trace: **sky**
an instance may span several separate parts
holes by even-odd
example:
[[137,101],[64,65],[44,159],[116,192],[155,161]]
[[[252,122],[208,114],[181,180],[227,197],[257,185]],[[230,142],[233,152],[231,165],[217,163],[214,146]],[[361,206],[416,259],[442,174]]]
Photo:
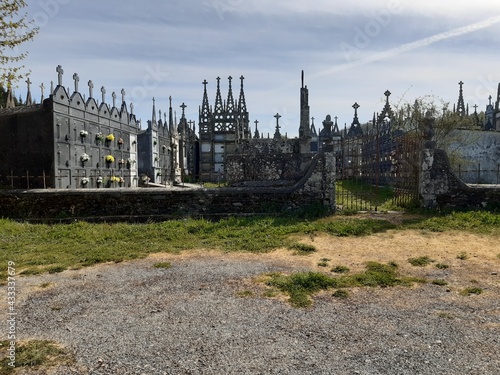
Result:
[[[74,91],[73,73],[79,74],[79,91],[88,96],[88,81],[93,80],[95,98],[101,100],[100,87],[106,87],[106,102],[112,103],[111,93],[126,90],[125,102],[134,104],[134,112],[144,128],[151,118],[153,97],[157,110],[168,111],[170,95],[179,119],[182,102],[186,104],[186,117],[198,123],[198,111],[203,95],[203,82],[206,78],[209,102],[215,104],[216,78],[221,76],[221,91],[223,99],[227,98],[228,77],[233,76],[233,94],[237,99],[240,89],[238,77],[243,76],[246,101],[252,125],[257,119],[260,133],[274,135],[275,114],[280,113],[281,132],[293,137],[297,135],[299,126],[301,70],[309,90],[310,113],[318,130],[326,115],[337,116],[340,127],[352,123],[355,101],[359,104],[358,116],[361,122],[367,122],[383,108],[385,90],[391,91],[390,102],[396,107],[428,95],[435,96],[435,102],[449,102],[451,109],[458,98],[459,81],[463,81],[465,102],[483,111],[491,94],[495,100],[500,79],[500,2],[496,0],[469,1],[401,0],[361,0],[354,3],[337,0],[146,0],[139,1],[108,0],[27,0],[27,11],[40,31],[34,40],[22,45],[29,53],[23,64],[31,71],[32,95],[39,103],[41,95],[40,83],[44,84],[47,97],[51,81],[57,83],[56,66],[64,67],[63,85]],[[26,85],[23,81],[16,90],[16,96],[26,97]]]

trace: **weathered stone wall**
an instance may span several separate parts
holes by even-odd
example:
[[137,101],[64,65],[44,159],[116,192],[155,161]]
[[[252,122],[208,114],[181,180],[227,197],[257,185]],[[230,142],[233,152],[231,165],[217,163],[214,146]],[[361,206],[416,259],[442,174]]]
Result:
[[419,188],[422,207],[433,209],[437,208],[442,209],[493,208],[500,209],[500,185],[480,186],[470,186],[461,181],[452,171],[446,152],[439,149],[424,149],[421,154],[420,166],[421,165]]
[[495,184],[499,183],[500,161],[500,132],[489,131],[455,130],[449,134],[450,143],[447,150],[457,155],[461,168],[460,179],[467,183]]
[[98,189],[9,191],[0,192],[0,216],[18,219],[43,220],[72,220],[76,219],[99,220],[135,220],[175,218],[187,216],[201,216],[240,215],[262,213],[276,213],[291,212],[307,206],[321,206],[328,210],[333,211],[335,207],[334,193],[335,183],[335,160],[333,155],[320,153],[314,157],[309,168],[300,180],[292,186],[279,188],[250,188],[186,189],[179,188],[171,189]]
[[227,179],[229,183],[235,183],[245,181],[295,181],[301,178],[311,162],[312,154],[301,154],[299,140],[297,139],[252,139],[242,141],[238,145],[235,153],[227,157],[226,164]]

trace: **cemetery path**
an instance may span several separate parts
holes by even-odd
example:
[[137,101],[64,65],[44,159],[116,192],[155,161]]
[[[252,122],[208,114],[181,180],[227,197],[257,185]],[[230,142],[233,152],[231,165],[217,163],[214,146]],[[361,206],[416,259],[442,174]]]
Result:
[[[498,238],[462,233],[424,233],[417,231],[391,231],[384,234],[358,238],[336,238],[320,235],[296,239],[316,246],[317,252],[306,256],[297,256],[282,248],[268,254],[227,253],[200,251],[185,252],[179,255],[156,254],[146,259],[118,264],[106,264],[80,270],[22,278],[19,283],[20,297],[18,332],[22,340],[39,339],[53,340],[74,352],[76,363],[39,371],[49,374],[463,374],[497,374],[500,367],[500,280],[497,272],[500,266]],[[283,296],[269,297],[261,276],[271,272],[290,272],[312,269],[329,273],[330,268],[339,265],[348,266],[352,272],[362,271],[367,260],[383,262],[396,261],[402,274],[434,280],[445,280],[448,285],[420,284],[413,287],[371,288],[351,288],[347,299],[334,298],[331,291],[316,294],[312,308],[298,309],[291,307]],[[429,256],[435,262],[425,267],[410,266],[407,258]],[[481,295],[464,296],[459,293],[470,286],[482,288]],[[155,268],[156,262],[171,262],[171,268]],[[449,265],[447,269],[435,268],[436,263]],[[461,252],[467,253],[467,259],[457,259]]]

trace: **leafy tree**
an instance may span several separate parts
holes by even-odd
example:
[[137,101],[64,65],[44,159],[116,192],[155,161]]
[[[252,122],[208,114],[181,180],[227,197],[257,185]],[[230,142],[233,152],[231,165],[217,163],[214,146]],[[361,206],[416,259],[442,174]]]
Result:
[[27,5],[24,0],[1,0],[0,5],[0,85],[8,86],[26,76],[23,72],[24,66],[20,62],[27,56],[27,52],[20,51],[20,46],[24,43],[33,39],[38,32],[38,27],[34,27],[34,21],[28,19],[28,16],[24,9]]

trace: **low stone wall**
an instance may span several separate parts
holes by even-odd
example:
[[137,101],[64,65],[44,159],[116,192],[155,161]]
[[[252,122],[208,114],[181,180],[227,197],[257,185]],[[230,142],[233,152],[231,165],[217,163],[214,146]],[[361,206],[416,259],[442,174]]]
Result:
[[321,153],[315,156],[307,173],[294,186],[281,188],[216,188],[212,189],[196,188],[184,188],[104,189],[4,191],[0,193],[0,217],[27,220],[67,221],[79,219],[107,221],[116,220],[137,220],[178,218],[190,216],[201,217],[214,217],[218,216],[292,212],[308,206],[321,207],[332,212],[335,208],[335,160],[334,155]]
[[421,199],[421,206],[425,208],[436,209],[500,209],[500,185],[468,185],[461,181],[452,171],[446,152],[439,149],[424,149],[421,154],[421,170],[419,188]]

